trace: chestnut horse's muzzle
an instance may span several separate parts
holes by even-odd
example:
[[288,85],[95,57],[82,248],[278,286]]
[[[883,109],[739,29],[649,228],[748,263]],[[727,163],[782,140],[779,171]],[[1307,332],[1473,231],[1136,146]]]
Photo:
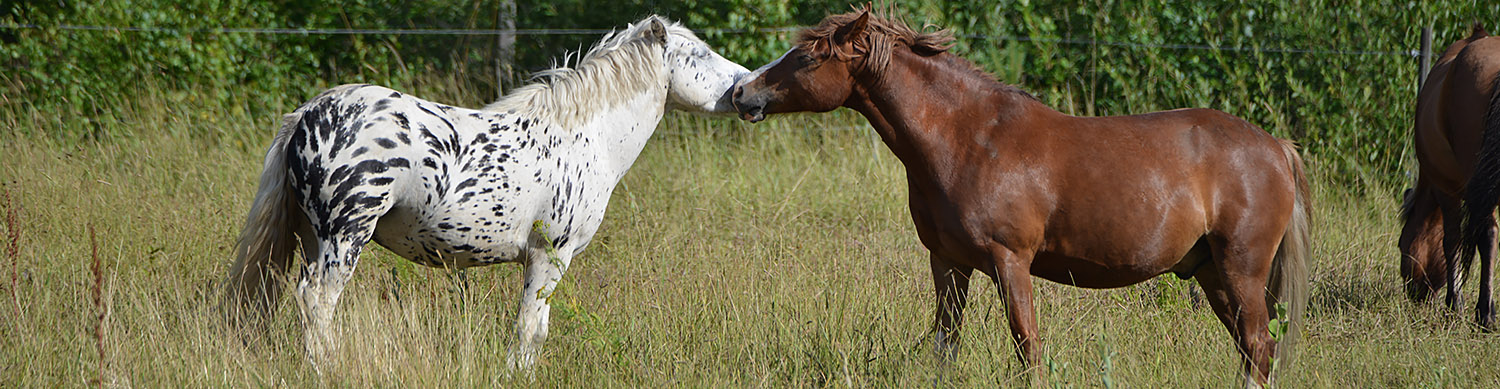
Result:
[[764,109],[766,104],[766,99],[763,94],[752,94],[746,97],[744,85],[735,85],[733,92],[733,104],[741,119],[754,123],[761,121],[765,119]]

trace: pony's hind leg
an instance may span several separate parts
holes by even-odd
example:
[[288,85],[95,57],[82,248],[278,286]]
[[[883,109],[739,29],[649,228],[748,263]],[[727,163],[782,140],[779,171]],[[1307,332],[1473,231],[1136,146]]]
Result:
[[297,289],[308,359],[322,373],[323,367],[333,362],[337,351],[337,340],[332,325],[334,311],[343,290],[356,268],[363,248],[373,236],[377,219],[389,210],[391,203],[384,192],[375,196],[366,196],[360,207],[340,207],[326,214],[310,213],[311,219],[303,242],[306,260]]
[[550,306],[548,301],[571,261],[571,250],[549,250],[541,248],[533,248],[526,259],[525,279],[518,310],[516,326],[517,343],[512,346],[508,354],[507,363],[509,369],[522,371],[529,374],[538,357],[548,333]]
[[323,366],[333,363],[337,350],[337,337],[332,326],[333,313],[343,290],[355,270],[362,248],[369,241],[370,232],[359,233],[318,240],[319,253],[317,257],[310,257],[304,269],[297,290],[304,330],[304,337],[308,358],[321,373]]

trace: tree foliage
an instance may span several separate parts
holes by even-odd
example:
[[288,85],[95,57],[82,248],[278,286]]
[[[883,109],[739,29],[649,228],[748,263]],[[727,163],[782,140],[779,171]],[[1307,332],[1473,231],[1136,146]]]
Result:
[[[1330,157],[1342,175],[1364,179],[1393,179],[1403,174],[1417,79],[1417,50],[1421,27],[1434,26],[1436,51],[1466,34],[1476,20],[1500,30],[1500,4],[1489,2],[1284,1],[1216,0],[1173,2],[1130,0],[1054,1],[1040,0],[928,1],[896,0],[891,5],[910,25],[949,29],[960,37],[954,50],[1007,82],[1021,85],[1065,112],[1092,115],[1122,114],[1183,107],[1210,107],[1242,116],[1277,134],[1298,139],[1310,152]],[[69,2],[25,1],[0,8],[0,24],[29,24],[41,27],[0,30],[0,104],[23,104],[34,110],[106,115],[110,100],[126,98],[149,79],[153,85],[186,92],[190,99],[245,99],[252,109],[282,111],[331,84],[362,82],[401,86],[438,73],[455,79],[479,96],[493,96],[500,84],[493,73],[496,37],[485,35],[296,34],[218,33],[212,28],[493,29],[497,25],[500,0],[386,2],[367,0],[86,0]],[[811,25],[827,14],[849,11],[848,2],[823,0],[700,0],[664,1],[516,0],[517,29],[610,29],[657,12],[696,28],[744,30]],[[754,68],[787,50],[793,32],[713,32],[702,36],[729,58]],[[516,40],[516,69],[546,69],[566,52],[584,49],[599,37],[591,35],[521,35]],[[165,28],[151,31],[82,31],[59,29],[60,25]]]

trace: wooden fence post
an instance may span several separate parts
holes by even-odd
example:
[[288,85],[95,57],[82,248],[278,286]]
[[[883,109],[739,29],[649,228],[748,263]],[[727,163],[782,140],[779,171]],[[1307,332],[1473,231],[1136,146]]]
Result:
[[498,6],[496,18],[496,28],[503,31],[497,35],[496,66],[495,71],[497,100],[505,95],[507,85],[512,83],[514,60],[515,32],[515,24],[516,8],[514,0],[502,0]]
[[1419,92],[1431,68],[1431,49],[1433,36],[1433,30],[1431,26],[1423,27],[1421,36],[1420,53],[1420,63],[1418,83]]

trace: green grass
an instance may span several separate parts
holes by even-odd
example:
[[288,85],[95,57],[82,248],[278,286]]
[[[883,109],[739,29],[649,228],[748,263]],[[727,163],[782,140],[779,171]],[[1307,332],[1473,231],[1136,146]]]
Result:
[[[704,386],[930,386],[941,372],[945,384],[960,387],[1016,386],[1028,380],[1014,357],[1003,309],[993,282],[975,282],[959,357],[947,372],[938,370],[926,341],[933,300],[926,254],[909,222],[903,168],[856,116],[844,113],[782,117],[759,125],[681,115],[670,116],[616,192],[601,233],[567,273],[553,300],[552,328],[535,379],[547,387]],[[244,107],[172,104],[171,95],[145,93],[126,116],[97,122],[109,140],[68,142],[35,135],[64,122],[10,106],[0,124],[0,189],[15,200],[0,212],[16,212],[17,225],[0,225],[0,238],[19,230],[19,255],[0,259],[0,382],[21,387],[85,386],[102,377],[104,386],[533,386],[503,371],[520,285],[519,265],[500,265],[459,273],[414,265],[372,245],[342,299],[335,324],[343,333],[337,364],[321,377],[304,361],[294,304],[285,301],[270,330],[246,344],[214,319],[216,286],[226,273],[231,246],[251,201],[263,151],[279,118],[251,116]],[[1448,314],[1435,303],[1411,304],[1400,291],[1395,248],[1398,187],[1373,183],[1355,187],[1332,187],[1320,159],[1308,161],[1316,192],[1313,298],[1303,349],[1281,378],[1287,387],[1492,387],[1500,384],[1500,336],[1480,334],[1467,324],[1471,313]],[[1103,387],[1106,377],[1120,387],[1226,387],[1240,383],[1238,360],[1228,335],[1206,306],[1196,307],[1189,298],[1189,282],[1167,277],[1117,290],[1085,290],[1039,281],[1037,294],[1049,383],[1064,387]],[[89,270],[97,248],[103,283]]]

